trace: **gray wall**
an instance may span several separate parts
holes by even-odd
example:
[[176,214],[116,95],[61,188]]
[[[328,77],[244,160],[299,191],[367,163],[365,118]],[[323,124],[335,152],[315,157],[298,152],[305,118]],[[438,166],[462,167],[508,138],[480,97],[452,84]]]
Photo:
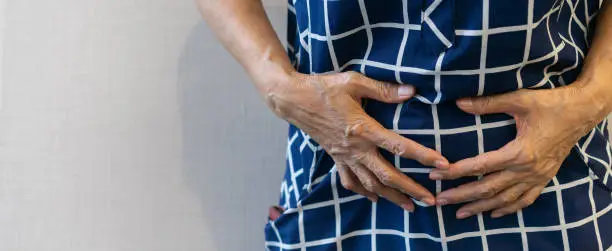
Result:
[[[271,115],[239,67],[215,40],[200,18],[193,1],[145,0],[62,0],[50,1],[28,0],[0,0],[0,18],[4,24],[2,68],[2,89],[0,115],[0,251],[95,251],[254,250],[263,249],[263,229],[268,206],[276,202],[284,163],[286,124]],[[269,3],[269,10],[280,32],[284,32],[285,11],[281,4]]]
[[[0,154],[0,251],[153,251],[206,250],[241,251],[262,249],[262,230],[268,206],[276,202],[280,178],[284,167],[284,146],[286,125],[271,115],[239,67],[213,38],[210,32],[201,21],[192,1],[146,0],[64,0],[48,1],[26,0],[0,0]],[[281,0],[270,0],[267,5],[278,31],[284,34],[285,11]]]

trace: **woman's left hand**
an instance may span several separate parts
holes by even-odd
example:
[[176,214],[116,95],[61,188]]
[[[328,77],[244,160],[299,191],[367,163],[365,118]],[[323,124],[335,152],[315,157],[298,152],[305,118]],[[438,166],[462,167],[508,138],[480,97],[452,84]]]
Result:
[[437,196],[437,204],[441,205],[465,202],[472,202],[458,209],[456,217],[462,219],[486,211],[493,210],[491,217],[495,218],[510,214],[530,205],[538,198],[544,188],[557,173],[562,163],[579,139],[595,127],[599,122],[605,118],[604,105],[587,92],[580,82],[560,88],[543,90],[531,90],[525,89],[496,96],[461,99],[456,103],[463,111],[473,114],[507,113],[515,118],[517,133],[516,139],[499,149],[454,163],[447,169],[434,169],[430,174],[430,180],[446,180],[469,176],[485,176],[479,180],[444,191]]

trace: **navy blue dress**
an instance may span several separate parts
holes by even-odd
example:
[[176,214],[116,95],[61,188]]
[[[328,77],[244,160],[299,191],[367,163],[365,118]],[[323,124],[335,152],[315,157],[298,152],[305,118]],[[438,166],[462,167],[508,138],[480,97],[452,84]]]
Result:
[[[461,112],[454,103],[457,98],[505,93],[524,88],[553,88],[572,83],[578,76],[587,53],[600,3],[595,0],[289,0],[289,55],[299,73],[314,74],[355,71],[374,79],[416,86],[419,95],[402,104],[386,104],[368,99],[365,106],[366,112],[386,127],[423,145],[439,151],[452,162],[500,148],[516,137],[515,120],[504,114],[476,116]],[[420,251],[451,250],[547,250],[606,250],[612,248],[612,212],[611,150],[605,120],[577,143],[557,174],[533,205],[516,213],[495,220],[485,213],[462,220],[455,219],[456,210],[463,205],[433,206],[418,206],[412,214],[383,199],[376,203],[342,188],[332,158],[305,133],[294,126],[290,126],[287,153],[287,168],[281,187],[280,205],[287,210],[279,218],[268,222],[265,229],[267,250],[415,250]],[[431,167],[383,152],[387,160],[434,194],[473,181],[477,178],[465,178],[449,181],[432,181],[427,177]]]

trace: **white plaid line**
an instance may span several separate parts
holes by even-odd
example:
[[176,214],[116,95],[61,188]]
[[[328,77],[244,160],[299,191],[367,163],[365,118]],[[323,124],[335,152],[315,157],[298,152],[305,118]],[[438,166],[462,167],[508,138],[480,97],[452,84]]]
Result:
[[[403,55],[405,51],[406,44],[410,33],[410,29],[408,27],[409,23],[408,8],[408,4],[407,0],[403,0],[402,2],[404,25],[404,32],[400,46],[400,47],[396,61],[396,69],[400,69],[403,59]],[[403,81],[401,79],[399,70],[396,70],[395,73],[396,81],[399,83],[403,84]],[[397,120],[399,120],[399,116],[396,112],[396,117],[394,117],[394,125],[397,125]],[[404,104],[402,104],[397,105],[400,106]],[[402,107],[398,107],[399,110]],[[396,129],[398,128],[393,128]]]
[[524,231],[525,227],[524,219],[523,214],[523,210],[521,209],[517,211],[517,218],[519,226],[519,227],[522,231],[521,232],[521,236],[522,246],[524,251],[528,251],[529,249],[526,232]]
[[[308,19],[308,30],[307,28],[308,46],[307,50],[309,57],[309,68],[310,72],[313,72],[313,62],[312,43],[312,31],[311,33],[312,24],[311,15],[310,0],[306,0]],[[300,40],[302,40],[301,37]]]
[[337,241],[336,242],[336,247],[337,251],[342,251],[342,241],[339,237],[341,236],[341,215],[338,192],[337,185],[337,180],[336,176],[337,172],[337,165],[332,168],[335,169],[331,174],[331,182],[333,198],[334,203],[335,223],[335,232]]
[[516,76],[518,84],[518,89],[522,89],[523,87],[523,83],[521,75],[522,69],[527,65],[526,62],[528,61],[531,49],[532,37],[533,29],[534,27],[533,22],[534,0],[529,0],[528,5],[528,16],[527,33],[525,43],[525,48],[523,58],[523,64],[518,70],[516,73]]
[[[277,227],[276,226],[274,221],[270,221],[270,224],[278,240],[282,243],[284,243],[284,241],[283,241],[279,231]],[[283,249],[284,248],[280,247],[281,250],[279,251],[283,251]]]
[[[375,23],[376,24],[363,25],[345,32],[329,36],[311,33],[313,39],[321,41],[325,41],[329,39],[334,40],[342,39],[366,29],[385,28],[389,28],[406,29],[414,31],[421,31],[421,24],[399,23],[385,22]],[[489,29],[486,32],[490,35],[521,31],[525,31],[528,29],[528,25],[515,25],[513,26],[498,27]],[[455,31],[455,35],[460,36],[480,36],[483,34],[483,30],[462,30],[460,29]],[[534,27],[538,27],[540,23],[555,12],[559,10],[559,7],[555,7],[547,12],[541,19],[534,23]],[[302,37],[306,37],[306,33],[304,33]]]
[[[408,9],[408,0],[402,0],[402,10],[404,23],[403,25],[404,32],[398,53],[396,61],[396,66],[398,70],[401,65],[403,60],[403,58],[407,41],[410,34],[410,29]],[[397,105],[393,120],[393,129],[396,130],[399,128],[399,122],[401,111],[403,107],[403,102]],[[403,214],[404,233],[409,234],[409,212],[404,209]],[[394,163],[396,168],[401,169],[400,155],[394,155]],[[399,71],[395,71],[395,76],[397,83],[404,84],[401,78]],[[410,239],[405,237],[405,247],[406,251],[410,251]],[[420,29],[420,26],[417,27]]]
[[[550,81],[550,77],[551,75],[548,71],[549,68],[557,64],[559,58],[558,54],[556,54],[552,63],[546,66],[543,70],[544,77],[543,78],[539,83],[529,88],[538,88],[542,86],[547,83],[551,83],[551,88],[555,88],[554,83],[553,85]],[[547,18],[547,24],[546,22],[547,27],[547,31],[550,43],[552,47],[556,47],[558,45],[555,45],[550,29],[550,18]]]
[[[297,205],[298,215],[298,228],[300,243],[300,245],[302,245],[307,242],[305,240],[304,219],[304,213],[302,207],[301,201],[298,201]],[[306,251],[305,247],[303,247],[302,246],[301,251]]]
[[427,173],[431,172],[432,168],[400,168],[400,172],[401,171],[404,173],[414,173],[429,174]]
[[316,163],[317,151],[313,151],[313,156],[311,162],[312,160],[311,166],[309,171],[309,175],[308,184],[306,184],[306,189],[308,193],[312,192],[313,179],[314,171],[315,171],[317,162]]
[[284,180],[281,184],[281,192],[283,195],[285,202],[283,205],[284,208],[289,208],[290,204],[290,194],[288,189],[287,184]]
[[[483,33],[481,37],[481,45],[480,66],[479,83],[477,96],[482,96],[484,92],[485,83],[486,75],[484,72],[486,70],[487,66],[486,66],[488,50],[488,34],[490,14],[489,11],[489,0],[483,0],[483,4],[482,27]],[[483,155],[484,151],[484,141],[482,120],[480,115],[475,115],[475,127],[477,135],[478,147],[478,153]],[[488,251],[488,244],[486,236],[484,234],[485,230],[484,221],[482,213],[478,213],[477,218],[479,231],[481,234],[481,241],[484,251]],[[477,178],[482,180],[482,175]]]
[[584,1],[584,10],[585,10],[584,14],[586,19],[586,24],[588,30],[588,27],[590,27],[591,18],[590,17],[588,11],[589,8],[588,1]]
[[[562,190],[560,189],[556,189],[557,208],[559,217],[559,219],[561,226],[565,226],[566,225],[565,214],[563,205],[562,194]],[[568,236],[567,229],[563,228],[561,228],[563,242],[564,250],[569,250],[569,241]],[[553,179],[554,186],[559,186],[559,183],[557,178],[556,175]]]
[[332,64],[334,68],[334,71],[337,71],[339,68],[338,61],[335,52],[332,40],[329,39],[330,35],[331,36],[329,20],[328,7],[328,0],[324,0],[323,4],[324,6],[325,26],[326,38]]
[[[384,63],[380,62],[360,59],[352,59],[339,68],[341,72],[352,65],[366,65],[392,71],[399,71],[405,73],[410,73],[422,75],[434,75],[437,73],[433,70],[429,70],[420,68],[403,66],[398,68],[394,65]],[[517,64],[488,68],[483,70],[479,69],[461,70],[439,71],[440,75],[479,75],[482,71],[486,74],[506,72],[521,67],[522,63],[517,63]],[[551,52],[539,58],[528,61],[527,64],[537,63],[554,57],[559,51],[563,50],[565,46],[565,41]],[[332,71],[323,73],[333,73]]]
[[[366,52],[364,56],[364,61],[367,61],[371,52],[373,44],[373,35],[371,30],[370,25],[369,19],[364,0],[360,0],[358,1],[363,21],[366,27],[366,32],[368,40],[368,44]],[[371,218],[371,228],[376,229],[376,211],[377,203],[372,203]],[[377,247],[376,242],[376,236],[374,233],[371,237],[371,250],[376,251]],[[366,65],[362,63],[360,69],[361,73],[365,74],[365,67]]]
[[291,187],[295,187],[294,192],[294,194],[296,201],[299,201],[300,197],[298,186],[296,178],[299,175],[297,175],[293,165],[293,158],[291,148],[298,136],[297,132],[293,134],[293,135],[289,141],[286,152],[287,157],[287,161],[289,165],[290,174],[292,183]]
[[[368,40],[368,44],[366,52],[364,56],[364,62],[367,61],[372,48],[373,42],[373,36],[372,31],[370,27],[370,24],[368,14],[365,5],[364,0],[360,0],[358,1],[363,21],[366,27],[366,32]],[[365,68],[366,64],[362,62],[361,67],[360,71],[364,74],[365,74]]]
[[403,215],[404,213],[404,235],[409,236],[404,238],[406,251],[410,251],[411,250],[410,245],[410,236],[409,238],[410,232],[409,225],[410,219],[410,215],[408,211],[404,210]]
[[[436,205],[436,209],[438,221],[440,236],[442,243],[442,250],[447,251],[448,249],[446,238],[445,228],[443,218],[443,214],[441,206]],[[437,151],[441,153],[441,137],[439,131],[439,121],[437,109],[437,105],[432,105],[432,114],[434,123],[435,141],[435,146]],[[440,194],[442,189],[441,182],[443,181],[437,180],[436,183],[436,195]],[[442,53],[440,57],[443,57],[444,53]],[[436,78],[436,81],[439,81],[439,78]]]
[[576,1],[576,2],[573,6],[570,0],[566,0],[568,4],[569,7],[570,5],[571,13],[571,20],[574,20],[575,22],[583,32],[585,41],[587,41],[587,36],[588,32],[587,29],[580,19],[577,17],[576,12],[577,5],[578,5],[580,1]]
[[376,251],[377,249],[377,228],[376,224],[377,216],[377,202],[374,202],[372,203],[371,204],[371,249],[372,251]]
[[424,20],[429,26],[439,40],[448,48],[449,48],[453,45],[452,44],[441,32],[437,27],[433,21],[428,17],[430,16],[425,16]]
[[[560,231],[563,229],[570,229],[582,226],[593,221],[593,216],[589,216],[581,220],[571,223],[563,225],[550,226],[542,227],[526,227],[522,229],[517,227],[518,228],[504,228],[488,230],[484,234],[488,236],[493,235],[515,233],[519,233],[523,231],[528,233],[533,232],[539,232]],[[480,236],[480,232],[467,232],[448,237],[447,238],[449,242],[461,239]],[[598,218],[612,210],[612,204],[597,213],[595,218]]]
[[607,130],[608,119],[607,118],[603,120],[598,128],[599,132],[603,135],[605,130]]
[[[442,242],[441,238],[434,237],[425,233],[410,233],[407,237],[403,231],[388,229],[376,229],[375,231],[371,230],[358,230],[345,234],[340,237],[344,240],[352,237],[361,236],[365,236],[374,234],[385,235],[391,235],[414,239],[428,239],[437,242]],[[591,222],[612,210],[612,204],[606,207],[595,214],[595,217],[589,216],[578,221],[561,225],[541,227],[525,227],[524,231],[528,233],[535,232],[541,232],[560,231],[563,229],[571,229],[579,227]],[[297,244],[288,244],[268,241],[264,244],[271,246],[287,249],[300,249],[304,247],[311,247],[336,243],[336,238],[327,238],[324,239]],[[514,228],[503,228],[486,230],[484,234],[487,236],[503,234],[518,233],[524,230],[518,227]],[[448,242],[452,242],[457,240],[475,237],[480,237],[481,232],[475,231],[477,232],[468,232],[446,237],[445,240]]]
[[306,40],[310,34],[312,37],[312,35],[308,29],[307,29],[300,33],[299,37],[300,43],[303,49],[304,48],[309,54],[310,52],[310,44],[306,44],[305,38]]
[[[552,75],[561,75],[571,70],[578,68],[579,62],[579,53],[583,59],[584,58],[584,54],[580,48],[575,43],[575,41],[573,37],[572,28],[571,22],[574,21],[574,18],[570,18],[568,21],[568,32],[570,37],[570,41],[562,35],[560,35],[561,39],[566,43],[567,43],[574,48],[575,52],[575,61],[574,65],[568,67],[557,73],[553,73]],[[574,9],[570,7],[572,14],[573,17],[575,17],[575,13]],[[566,2],[562,0],[562,3]],[[572,4],[568,2],[570,6]],[[560,10],[559,13],[561,12]]]
[[[361,236],[376,235],[390,235],[402,237],[407,238],[413,238],[428,239],[433,241],[440,242],[440,238],[436,238],[428,234],[420,233],[411,233],[407,236],[402,232],[398,230],[388,229],[377,229],[375,230],[357,230],[346,234],[340,237],[340,238],[344,240],[349,238]],[[266,242],[265,244],[269,246],[280,247],[287,249],[299,249],[303,247],[312,247],[331,244],[334,243],[336,238],[328,238],[324,239],[303,243],[305,244],[288,244],[276,242]]]
[[292,5],[288,4],[288,11],[289,11],[295,15],[297,14],[296,11],[295,7]]
[[[593,180],[589,180],[589,197],[590,203],[592,210],[593,219],[593,223],[598,244],[598,249],[599,251],[603,251],[603,246],[599,229],[598,220],[593,216],[596,214],[596,210],[594,198],[593,193]],[[590,174],[593,171],[589,170]]]
[[541,194],[560,191],[575,187],[584,184],[588,183],[590,180],[594,180],[590,177],[588,176],[583,178],[566,183],[558,185],[556,185],[544,188]]
[[[434,129],[402,129],[394,130],[396,133],[404,135],[435,135],[437,132],[441,135],[452,135],[470,132],[476,131],[480,128],[475,125],[473,126],[467,126],[449,129],[438,129],[437,131]],[[483,130],[504,127],[516,124],[516,122],[513,118],[509,120],[499,121],[497,122],[484,123],[480,126]]]
[[[604,173],[603,183],[606,184],[608,183],[608,179],[612,174],[612,168],[610,163],[606,163],[607,170],[605,174]],[[611,161],[612,161],[611,150],[610,151],[611,147],[608,143],[606,150],[608,156],[608,160]]]
[[417,31],[421,30],[420,25],[410,24],[395,23],[385,22],[371,24],[367,25],[363,25],[359,27],[342,33],[329,36],[325,36],[313,33],[312,34],[312,38],[316,40],[322,41],[326,41],[330,39],[333,41],[345,38],[364,30],[370,29],[381,28],[393,28],[400,29],[404,30],[405,29]]

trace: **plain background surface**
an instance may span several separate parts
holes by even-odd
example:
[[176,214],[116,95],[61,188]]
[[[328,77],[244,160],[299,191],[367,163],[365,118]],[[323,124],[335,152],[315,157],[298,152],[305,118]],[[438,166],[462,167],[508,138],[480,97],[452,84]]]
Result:
[[[286,125],[269,112],[240,68],[215,40],[200,18],[193,1],[145,0],[0,0],[6,7],[0,15],[5,24],[3,48],[2,105],[0,109],[0,251],[140,251],[219,250],[238,251],[263,249],[263,229],[269,205],[277,201],[284,164]],[[284,34],[285,12],[282,4],[268,3],[269,10],[279,31]]]
[[[144,0],[64,0],[48,1],[26,0],[0,0],[0,82],[2,86],[0,117],[0,251],[177,251],[181,250],[232,251],[263,250],[263,227],[268,206],[277,201],[279,182],[283,171],[286,124],[274,118],[260,100],[244,73],[215,40],[200,18],[192,1]],[[279,32],[284,35],[285,9],[282,0],[267,2],[269,12]]]

